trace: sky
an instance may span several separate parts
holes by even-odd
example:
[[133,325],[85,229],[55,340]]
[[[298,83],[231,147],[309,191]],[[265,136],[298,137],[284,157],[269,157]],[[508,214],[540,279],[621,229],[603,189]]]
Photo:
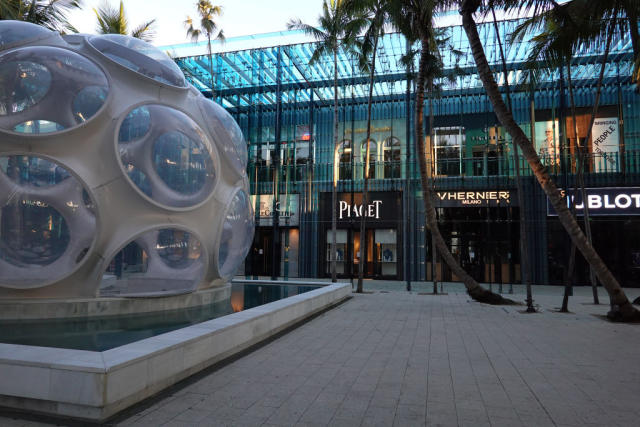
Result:
[[[227,38],[232,37],[286,30],[286,23],[293,18],[300,18],[303,22],[315,25],[321,10],[322,0],[213,0],[212,4],[222,6],[224,15],[218,20]],[[156,34],[152,42],[156,47],[191,42],[186,36],[184,21],[188,15],[197,20],[196,0],[124,0],[124,6],[129,22],[129,27],[134,28],[142,23],[152,19],[157,19],[154,27]],[[119,0],[83,0],[83,10],[74,12],[69,15],[70,22],[82,33],[95,33],[97,25],[93,8],[98,8],[106,1],[114,7],[119,7]]]

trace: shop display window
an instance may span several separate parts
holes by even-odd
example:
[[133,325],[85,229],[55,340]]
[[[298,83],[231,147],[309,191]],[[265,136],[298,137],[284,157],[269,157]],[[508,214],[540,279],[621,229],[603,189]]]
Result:
[[375,243],[378,255],[378,262],[380,265],[380,274],[384,276],[391,276],[397,274],[397,231],[393,229],[377,229],[375,232]]
[[[336,230],[336,271],[339,275],[345,273],[345,262],[347,255],[347,230]],[[333,235],[332,230],[327,230],[327,234],[326,243],[327,241],[326,253],[327,273],[331,273],[331,244]]]

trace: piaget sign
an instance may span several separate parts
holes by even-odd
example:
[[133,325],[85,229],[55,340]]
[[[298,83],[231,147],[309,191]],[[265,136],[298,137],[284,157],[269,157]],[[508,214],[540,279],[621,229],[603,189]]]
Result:
[[462,207],[485,206],[509,206],[513,205],[512,191],[508,190],[490,190],[488,191],[442,191],[436,192],[436,203],[438,207]]
[[[586,204],[589,211],[589,215],[597,216],[608,215],[640,215],[640,187],[627,187],[625,188],[589,188],[585,189],[586,197]],[[567,204],[569,208],[571,203],[575,203],[576,211],[576,215],[583,215],[585,206],[581,191],[576,192],[572,189],[568,191],[561,190],[562,194],[567,197]],[[547,212],[548,216],[558,216],[555,210],[547,198]]]
[[362,204],[359,205],[355,204],[351,205],[346,201],[339,201],[339,219],[350,218],[353,214],[353,217],[358,218],[364,215],[365,216],[371,218],[380,219],[380,208],[383,203],[383,200],[373,200],[366,208],[366,210]]

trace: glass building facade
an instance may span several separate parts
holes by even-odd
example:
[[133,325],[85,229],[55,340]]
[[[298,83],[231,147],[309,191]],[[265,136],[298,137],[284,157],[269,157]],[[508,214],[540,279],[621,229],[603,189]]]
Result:
[[[370,147],[370,205],[362,207],[363,165],[366,149],[368,76],[357,69],[357,61],[342,51],[338,55],[338,136],[334,143],[333,118],[334,77],[332,55],[310,65],[315,42],[260,47],[216,53],[212,58],[213,77],[207,55],[178,57],[176,61],[191,84],[226,108],[240,125],[247,143],[249,189],[256,216],[256,236],[244,266],[247,276],[329,277],[332,211],[337,213],[337,270],[340,277],[356,276],[360,262],[364,262],[366,277],[402,280],[430,280],[432,275],[430,233],[426,230],[414,135],[414,78],[417,64],[411,69],[403,68],[399,58],[411,48],[400,34],[390,33],[380,39],[375,66]],[[433,162],[435,201],[440,227],[452,253],[478,281],[498,283],[520,283],[520,209],[524,212],[534,284],[561,284],[571,244],[524,160],[513,156],[511,140],[498,121],[475,70],[466,34],[459,25],[444,28],[452,46],[463,55],[443,51],[444,74],[461,73],[435,82],[439,89],[425,98],[425,135],[433,134],[433,145],[427,135],[428,160]],[[558,186],[572,193],[576,180],[578,145],[586,151],[584,176],[591,213],[594,245],[623,285],[632,285],[640,275],[640,121],[640,96],[631,81],[632,51],[630,39],[615,36],[605,62],[603,46],[583,46],[575,53],[570,67],[575,103],[575,117],[571,110],[567,67],[542,71],[533,83],[524,65],[531,48],[529,38],[505,46],[513,115],[534,145]],[[500,88],[506,94],[494,22],[479,23],[480,37]],[[604,60],[605,66],[600,106],[594,123],[589,130],[597,80]],[[497,21],[501,41],[507,39],[520,20]],[[588,271],[585,261],[577,256],[576,283],[588,283]],[[435,270],[440,280],[458,280],[438,258]],[[523,206],[517,201],[516,163],[522,176]],[[360,237],[359,218],[366,216],[366,234]],[[365,244],[364,259],[359,259],[359,247]],[[334,184],[338,203],[331,202]],[[433,114],[433,129],[429,129],[429,114]],[[578,216],[583,205],[577,195]]]

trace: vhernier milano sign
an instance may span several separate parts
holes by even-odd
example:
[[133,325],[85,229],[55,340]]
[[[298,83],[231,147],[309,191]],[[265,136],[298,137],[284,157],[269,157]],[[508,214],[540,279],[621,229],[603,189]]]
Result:
[[512,192],[508,190],[500,190],[496,191],[442,191],[436,192],[436,205],[439,207],[494,206],[513,206],[513,202]]

